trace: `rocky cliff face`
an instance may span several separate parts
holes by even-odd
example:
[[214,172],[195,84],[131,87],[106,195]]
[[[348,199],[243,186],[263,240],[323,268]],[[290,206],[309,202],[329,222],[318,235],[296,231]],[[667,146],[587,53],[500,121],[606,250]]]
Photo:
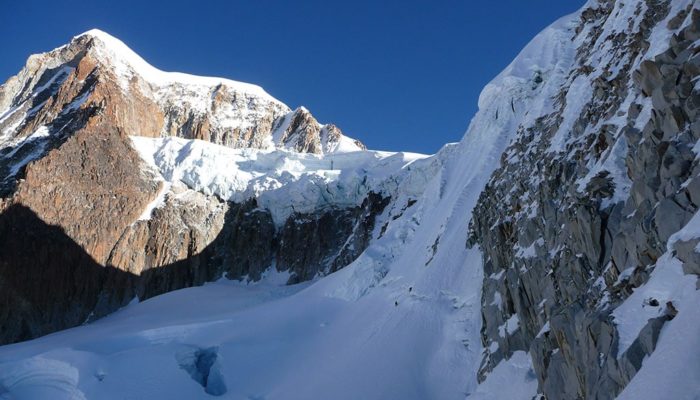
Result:
[[[668,268],[658,262],[667,249],[683,263],[684,272],[698,275],[697,240],[670,240],[696,214],[700,199],[696,143],[700,137],[698,74],[700,70],[700,12],[692,1],[590,1],[577,15],[568,18],[564,32],[572,60],[551,98],[552,105],[530,124],[521,124],[517,135],[503,155],[499,169],[492,176],[475,208],[468,245],[482,248],[485,274],[482,296],[482,341],[486,350],[480,371],[480,380],[517,350],[530,353],[541,391],[548,399],[613,399],[626,386],[655,347],[661,328],[678,312],[671,300],[661,293],[639,305],[658,311],[640,331],[629,335],[615,310],[639,287],[646,283],[654,268]],[[532,87],[546,85],[553,75],[544,71],[533,71]]]
[[[230,169],[234,159],[225,158],[234,152],[241,164],[248,164],[248,157],[273,157],[277,163],[296,157],[329,171],[330,179],[321,173],[300,171],[297,177],[307,184],[311,178],[317,192],[348,189],[332,180],[338,177],[332,160],[324,161],[323,156],[363,150],[364,145],[343,135],[335,125],[322,125],[303,107],[293,111],[254,85],[215,78],[207,78],[157,71],[117,40],[104,33],[93,30],[48,53],[31,56],[23,70],[0,87],[0,189],[3,219],[0,280],[3,290],[0,343],[23,340],[90,321],[113,311],[137,297],[141,299],[221,278],[258,280],[268,267],[289,272],[290,282],[308,280],[344,267],[363,251],[374,231],[374,221],[386,206],[390,193],[354,181],[352,199],[341,193],[322,202],[305,195],[304,207],[294,210],[295,200],[280,197],[278,202],[291,204],[292,209],[273,216],[272,203],[258,204],[258,197],[279,186],[268,182],[245,195],[232,196],[233,189],[225,193],[196,186],[183,176],[164,178],[136,147],[134,135],[145,141],[174,136],[190,150],[197,139],[212,143],[207,149],[234,149],[220,157],[217,168]],[[235,182],[247,182],[264,171],[232,176]],[[30,286],[35,282],[70,282],[51,288]],[[193,162],[199,165],[210,156],[203,154]],[[197,173],[217,173],[201,167]],[[81,285],[79,275],[89,282]]]

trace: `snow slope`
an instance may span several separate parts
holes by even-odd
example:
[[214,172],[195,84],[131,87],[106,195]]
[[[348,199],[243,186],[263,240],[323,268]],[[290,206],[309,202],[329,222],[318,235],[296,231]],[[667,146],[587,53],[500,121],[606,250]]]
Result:
[[[446,192],[443,200],[438,199],[439,190],[429,190],[432,195],[405,211],[404,216],[392,222],[385,235],[351,266],[308,287],[241,286],[230,281],[174,292],[128,308],[96,323],[0,350],[0,371],[15,371],[10,375],[0,377],[1,386],[18,397],[30,390],[50,398],[72,398],[65,393],[82,392],[86,398],[162,397],[194,398],[207,396],[205,391],[177,362],[190,352],[217,347],[217,367],[224,378],[227,398],[305,399],[312,398],[462,398],[470,375],[463,373],[478,353],[480,256],[460,245],[466,231],[462,218],[450,218],[452,207],[441,207],[441,202],[454,203],[462,197],[459,189]],[[445,244],[426,267],[426,243],[436,231],[445,234]],[[33,367],[27,362],[60,362],[51,371],[62,379],[44,380],[48,373]],[[443,208],[442,216],[424,221],[431,231],[416,229],[423,212]],[[30,371],[41,376],[29,380],[15,378],[18,372]],[[456,212],[467,212],[468,200],[463,200]],[[437,177],[429,183],[435,188],[444,177]],[[473,293],[465,299],[457,293]]]
[[673,320],[667,322],[661,332],[654,352],[643,362],[642,367],[617,399],[622,400],[667,398],[696,400],[700,398],[700,318],[700,283],[696,275],[684,273],[681,261],[674,256],[673,244],[679,240],[688,240],[700,238],[700,211],[678,232],[669,239],[666,253],[658,260],[655,268],[646,284],[636,289],[632,295],[614,311],[615,320],[620,328],[621,346],[629,346],[630,342],[637,336],[649,319],[659,317],[664,311],[665,307],[655,307],[645,306],[648,299],[654,299],[664,306],[670,301],[679,313]]

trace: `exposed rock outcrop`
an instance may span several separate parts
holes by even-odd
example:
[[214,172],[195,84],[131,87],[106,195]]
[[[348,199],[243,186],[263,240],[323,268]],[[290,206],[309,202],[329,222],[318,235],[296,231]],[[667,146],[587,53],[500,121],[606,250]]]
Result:
[[316,154],[343,149],[352,149],[354,148],[363,150],[367,148],[359,141],[343,136],[339,128],[332,124],[324,125],[320,125],[307,109],[301,107],[283,118],[277,120],[273,132],[273,142],[282,144],[287,148],[300,152],[316,153]]
[[[485,276],[482,296],[483,316],[482,338],[486,351],[480,374],[482,380],[497,364],[519,350],[530,352],[541,392],[549,399],[613,399],[641,367],[643,359],[653,351],[663,323],[673,317],[667,313],[650,320],[634,342],[624,349],[613,312],[637,287],[645,283],[660,256],[666,251],[670,237],[687,223],[698,209],[698,165],[693,147],[700,137],[698,110],[700,95],[695,82],[700,70],[697,42],[700,32],[700,13],[691,3],[659,1],[622,2],[602,1],[588,3],[572,36],[577,48],[575,67],[556,98],[553,113],[540,117],[533,126],[524,128],[501,158],[501,165],[481,195],[472,220],[469,245],[478,244],[484,255]],[[694,250],[697,242],[674,242],[673,247],[688,273],[698,273],[698,258]],[[585,101],[573,123],[567,120],[567,102]],[[592,87],[589,98],[579,82]],[[664,31],[669,31],[668,40],[659,39]]]
[[[2,324],[0,343],[5,344],[29,339],[50,333],[60,329],[79,325],[96,316],[95,311],[99,309],[112,311],[129,301],[133,296],[134,275],[118,269],[100,265],[78,244],[69,237],[60,227],[46,224],[29,208],[19,205],[13,205],[0,212],[0,288],[0,320]],[[108,296],[102,295],[104,288],[109,288]]]

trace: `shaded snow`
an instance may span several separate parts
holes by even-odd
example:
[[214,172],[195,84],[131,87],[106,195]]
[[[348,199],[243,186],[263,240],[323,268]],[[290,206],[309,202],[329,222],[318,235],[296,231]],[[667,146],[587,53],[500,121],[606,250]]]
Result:
[[679,313],[673,320],[666,323],[660,335],[655,351],[643,361],[642,367],[628,385],[618,397],[618,400],[636,400],[681,399],[696,400],[700,398],[700,330],[700,290],[687,290],[682,296],[682,300],[676,303],[679,307]]
[[470,394],[467,398],[470,400],[500,400],[504,399],[515,400],[521,399],[526,400],[534,399],[537,392],[537,379],[532,366],[529,354],[523,351],[515,351],[510,359],[497,365],[489,375],[485,382],[481,384],[475,393]]
[[12,368],[4,368],[0,363],[0,399],[7,400],[19,399],[20,400],[27,399],[86,400],[84,393],[77,388],[80,376],[78,369],[65,362],[43,357],[32,357],[14,364]]
[[[636,338],[649,319],[663,316],[666,302],[672,301],[676,306],[689,291],[694,291],[697,278],[692,275],[684,275],[682,268],[682,263],[667,253],[658,260],[653,273],[646,284],[634,290],[633,294],[629,297],[617,308],[613,311],[614,321],[618,328],[619,340],[618,357],[626,351]],[[647,304],[647,299],[656,299],[660,306],[654,307]]]
[[591,83],[590,78],[585,75],[579,75],[574,80],[569,87],[566,97],[566,104],[562,114],[563,119],[555,135],[552,139],[548,151],[555,152],[560,152],[565,150],[565,144],[570,135],[575,123],[580,116],[584,107],[591,99],[593,92],[593,87]]
[[504,338],[516,332],[520,324],[518,314],[514,314],[507,319],[504,324],[499,327],[499,335]]
[[[693,217],[684,227],[669,238],[667,252],[656,262],[656,266],[647,283],[635,290],[613,313],[620,337],[618,352],[618,357],[623,354],[636,338],[649,319],[661,316],[668,301],[672,302],[675,308],[679,310],[679,315],[685,310],[686,314],[694,314],[700,321],[700,313],[697,309],[698,304],[697,297],[694,293],[697,285],[697,276],[683,273],[682,262],[673,256],[673,244],[679,240],[688,241],[700,237],[700,213],[696,213]],[[648,299],[656,299],[659,303],[659,307],[648,306]],[[688,324],[699,323],[691,320],[685,320]],[[696,355],[700,358],[700,350],[696,350]],[[631,268],[622,272],[630,274]],[[662,332],[667,329],[665,325]],[[696,372],[700,374],[700,368]],[[652,355],[657,354],[656,350]],[[674,326],[670,324],[666,326]]]
[[[74,68],[67,66],[61,66],[46,82],[39,86],[34,87],[30,96],[6,110],[0,116],[0,124],[12,117],[20,110],[24,108],[25,104],[33,99],[50,87],[62,83],[68,77],[70,73],[74,71]],[[0,148],[11,146],[17,146],[20,141],[24,140],[24,138],[16,139],[12,139],[12,134],[25,122],[27,117],[31,116],[46,104],[46,100],[28,110],[11,125],[4,128],[0,135]],[[77,105],[75,108],[80,105],[74,102],[71,106]]]

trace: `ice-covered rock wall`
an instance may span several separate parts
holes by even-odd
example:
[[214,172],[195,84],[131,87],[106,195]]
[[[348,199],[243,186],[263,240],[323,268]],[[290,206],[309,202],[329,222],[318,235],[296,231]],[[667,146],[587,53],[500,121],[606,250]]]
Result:
[[[549,398],[613,398],[627,385],[654,350],[660,333],[670,320],[698,304],[682,303],[682,277],[662,290],[649,290],[647,299],[636,295],[659,269],[674,268],[667,258],[677,259],[686,273],[698,275],[697,235],[676,235],[694,216],[700,204],[697,154],[700,96],[696,83],[700,70],[700,11],[694,1],[648,1],[589,1],[580,12],[563,19],[543,33],[546,43],[559,42],[561,49],[543,69],[533,62],[521,81],[537,92],[533,101],[525,105],[530,115],[518,125],[518,134],[503,154],[474,211],[468,246],[478,246],[483,252],[485,275],[482,296],[482,339],[485,350],[479,377],[484,380],[494,368],[521,350],[530,353],[541,391]],[[527,65],[528,58],[539,56],[527,49],[508,70]],[[515,102],[513,110],[481,109],[497,120],[519,108]],[[636,303],[632,307],[625,301],[628,297]]]

